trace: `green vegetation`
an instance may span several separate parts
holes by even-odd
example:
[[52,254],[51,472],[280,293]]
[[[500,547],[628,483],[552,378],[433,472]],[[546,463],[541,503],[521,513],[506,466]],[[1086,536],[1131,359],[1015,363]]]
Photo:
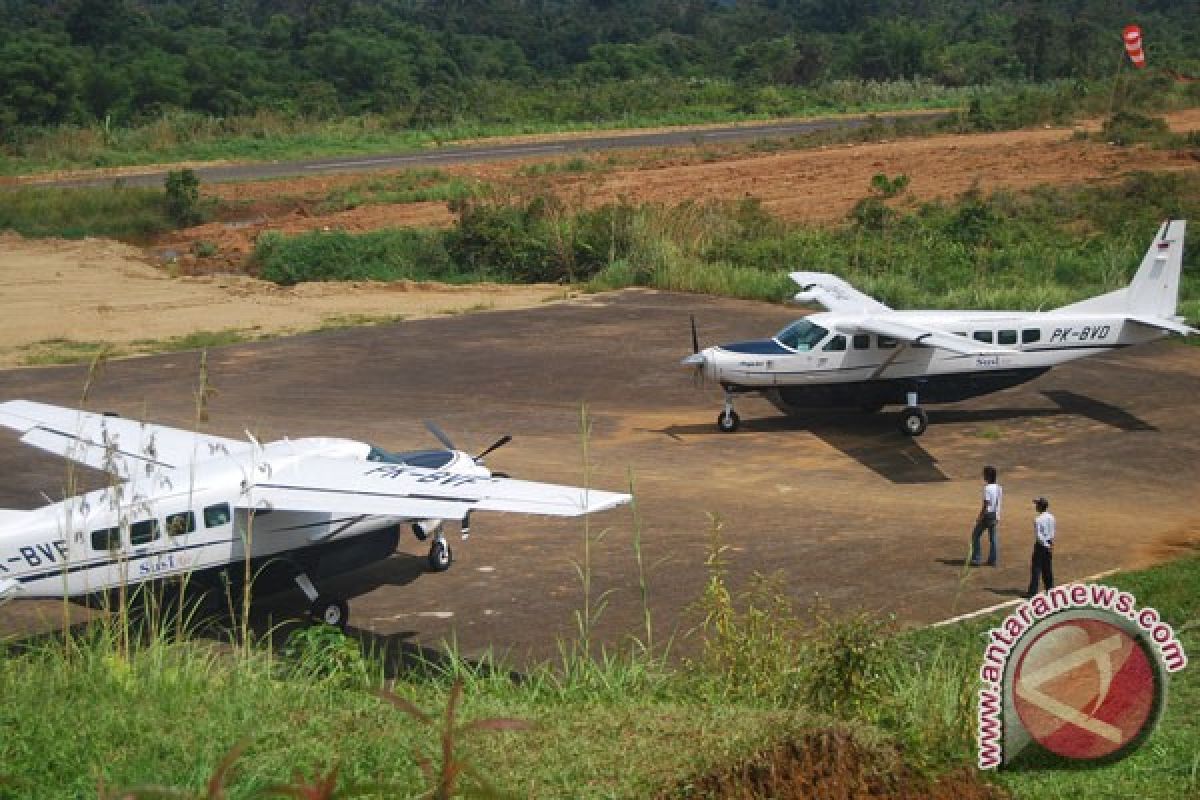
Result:
[[61,338],[38,341],[25,347],[21,362],[24,366],[42,366],[87,363],[97,359],[107,359],[154,353],[194,350],[200,350],[264,338],[264,335],[252,330],[240,329],[227,329],[219,331],[201,331],[160,340],[144,339],[134,341],[126,345],[114,345],[110,343],[81,341]]
[[973,125],[1004,125],[1006,117],[1036,120],[1107,111],[1121,24],[1135,18],[1146,32],[1150,69],[1128,73],[1116,99],[1117,107],[1155,107],[1178,102],[1196,104],[1200,89],[1174,86],[1173,75],[1200,74],[1195,44],[1199,22],[1186,4],[1140,1],[1116,16],[1107,0],[1080,0],[1068,16],[1043,3],[873,1],[848,4],[839,0],[706,2],[550,0],[533,5],[502,0],[355,2],[351,0],[224,0],[182,4],[168,0],[69,0],[49,6],[37,0],[8,0],[0,44],[0,174],[66,166],[95,166],[213,158],[265,159],[410,148],[484,135],[702,122],[917,107],[967,107],[973,96],[996,89],[1013,105],[984,102]]
[[[1162,218],[1200,219],[1200,178],[1190,173],[1143,173],[1109,187],[1040,188],[1027,192],[968,193],[951,203],[906,204],[904,176],[876,176],[871,193],[853,210],[844,226],[822,228],[783,222],[767,214],[756,201],[659,206],[621,203],[574,211],[552,197],[505,199],[477,197],[456,204],[461,220],[450,231],[384,231],[359,235],[338,232],[264,238],[255,253],[263,276],[282,283],[326,279],[411,279],[586,282],[595,290],[635,285],[776,301],[790,294],[789,271],[800,268],[831,271],[896,307],[1050,308],[1125,285]],[[1187,246],[1181,312],[1193,319],[1200,315],[1200,247]]]
[[201,218],[200,209],[199,179],[191,168],[181,170],[169,171],[165,180],[165,187],[167,214],[178,227],[186,227],[198,223]]
[[[112,791],[154,786],[195,792],[207,784],[225,786],[231,797],[278,796],[280,786],[362,789],[366,796],[454,796],[491,785],[523,797],[693,797],[700,787],[746,787],[760,762],[808,770],[830,787],[851,777],[920,795],[920,787],[951,773],[972,784],[974,706],[984,634],[1002,615],[940,628],[889,634],[887,621],[865,615],[833,617],[818,604],[811,612],[794,612],[777,576],[759,576],[744,594],[734,595],[726,583],[719,523],[713,524],[708,584],[699,588],[697,641],[666,643],[697,652],[697,657],[676,663],[647,645],[651,623],[615,649],[594,643],[585,624],[577,641],[561,643],[559,662],[528,665],[519,676],[487,654],[469,661],[450,648],[440,659],[397,662],[394,655],[324,627],[296,630],[279,651],[233,630],[234,648],[177,634],[213,630],[151,604],[147,617],[116,614],[61,636],[14,644],[0,656],[0,721],[7,733],[0,741],[0,797],[89,797],[100,785]],[[1193,667],[1173,677],[1167,712],[1148,744],[1118,763],[1073,771],[1026,764],[991,777],[1018,798],[1169,798],[1193,795],[1200,787],[1194,764],[1200,749],[1200,672]],[[1159,611],[1193,654],[1200,651],[1200,600],[1193,590],[1200,577],[1200,556],[1194,555],[1159,567],[1108,579]],[[579,618],[603,613],[603,597],[593,597]],[[584,557],[581,578],[594,566]]]
[[31,186],[0,190],[0,230],[9,229],[28,237],[84,238],[90,236],[102,236],[137,241],[176,228],[175,223],[168,214],[163,191],[150,188],[119,186],[112,187],[81,188],[68,191],[62,189]]
[[327,213],[351,209],[366,205],[415,203],[420,202],[451,202],[463,200],[483,190],[482,185],[447,175],[443,171],[435,170],[408,170],[397,174],[371,177],[355,183],[333,189],[317,207],[318,213]]

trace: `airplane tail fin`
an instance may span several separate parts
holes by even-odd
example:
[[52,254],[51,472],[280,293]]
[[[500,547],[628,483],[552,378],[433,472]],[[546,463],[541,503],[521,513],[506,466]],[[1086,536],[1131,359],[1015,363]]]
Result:
[[1147,251],[1131,283],[1126,287],[1063,307],[1056,311],[1072,313],[1120,313],[1147,319],[1173,320],[1176,313],[1182,266],[1186,221],[1182,220],[1165,221]]

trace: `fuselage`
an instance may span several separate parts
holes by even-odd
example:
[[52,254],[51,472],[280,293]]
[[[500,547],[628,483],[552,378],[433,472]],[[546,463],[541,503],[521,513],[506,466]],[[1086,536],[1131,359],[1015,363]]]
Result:
[[30,511],[0,511],[0,597],[84,596],[142,582],[195,574],[237,564],[285,556],[292,561],[352,538],[396,528],[406,517],[301,512],[245,507],[246,487],[311,456],[415,465],[455,472],[487,472],[462,452],[440,450],[393,454],[364,443],[341,439],[313,438],[273,442],[258,449],[250,460],[243,454],[218,456],[197,462],[188,469],[155,468],[111,485]]
[[707,348],[701,352],[704,375],[731,391],[760,391],[779,406],[824,406],[858,402],[902,403],[905,390],[920,388],[922,401],[941,402],[958,400],[1019,384],[1067,361],[1160,338],[1162,333],[1131,323],[1121,314],[1063,315],[1052,312],[958,311],[890,311],[873,316],[913,326],[957,334],[996,348],[984,354],[965,355],[938,348],[910,344],[873,333],[841,334],[838,330],[853,330],[860,316],[834,312],[815,313],[799,319],[773,337]]

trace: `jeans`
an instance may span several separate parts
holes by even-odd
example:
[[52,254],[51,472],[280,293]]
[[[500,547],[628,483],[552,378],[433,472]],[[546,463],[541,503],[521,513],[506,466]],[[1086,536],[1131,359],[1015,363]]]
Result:
[[987,529],[989,536],[989,557],[987,562],[988,566],[995,566],[998,559],[997,524],[997,519],[995,513],[985,513],[978,519],[972,534],[970,564],[979,566],[981,557],[980,548],[982,532]]
[[1032,596],[1038,592],[1039,575],[1045,591],[1053,588],[1052,555],[1052,550],[1046,547],[1039,542],[1035,542],[1031,563],[1031,574],[1029,587],[1027,595]]

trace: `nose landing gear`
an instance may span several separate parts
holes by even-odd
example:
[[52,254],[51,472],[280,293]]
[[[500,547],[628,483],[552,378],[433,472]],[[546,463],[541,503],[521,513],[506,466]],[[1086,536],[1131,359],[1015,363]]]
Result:
[[724,407],[717,419],[717,426],[720,431],[726,433],[731,433],[736,431],[740,425],[740,417],[733,408],[732,392],[726,391],[725,394]]

